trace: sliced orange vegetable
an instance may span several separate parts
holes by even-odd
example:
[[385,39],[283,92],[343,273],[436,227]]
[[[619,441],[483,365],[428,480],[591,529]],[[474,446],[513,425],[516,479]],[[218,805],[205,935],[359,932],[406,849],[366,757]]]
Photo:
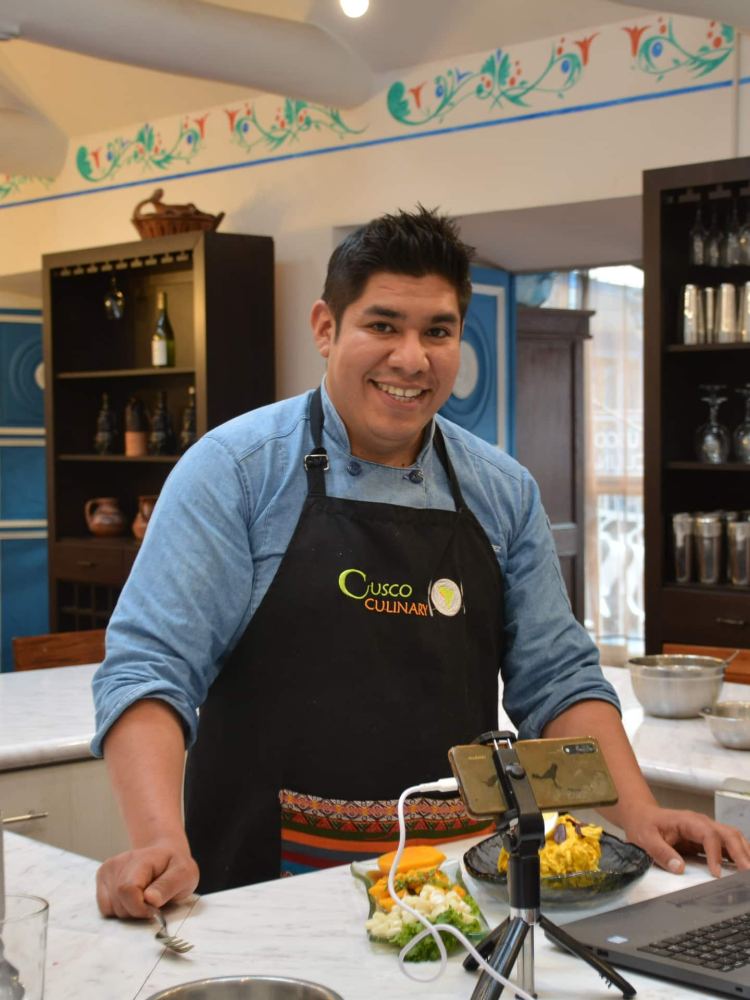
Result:
[[[418,845],[405,848],[397,870],[399,873],[419,869],[431,868],[442,864],[446,857],[442,852],[429,845]],[[378,858],[377,864],[382,873],[387,874],[390,870],[397,852],[393,851]]]

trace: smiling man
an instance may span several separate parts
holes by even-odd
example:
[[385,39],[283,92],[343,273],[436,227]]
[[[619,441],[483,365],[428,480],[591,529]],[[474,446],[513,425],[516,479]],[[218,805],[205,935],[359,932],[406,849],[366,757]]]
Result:
[[[422,209],[375,219],[345,239],[331,257],[322,298],[311,309],[314,340],[327,363],[326,377],[315,391],[246,414],[207,433],[178,464],[163,490],[145,540],[107,631],[107,656],[94,681],[98,728],[92,749],[104,753],[132,840],[132,850],[107,861],[99,871],[96,894],[103,914],[146,917],[149,909],[200,888],[205,892],[380,854],[396,844],[396,798],[406,786],[446,776],[448,749],[496,726],[500,674],[503,703],[522,737],[595,735],[603,747],[621,799],[610,815],[661,864],[677,872],[684,866],[676,847],[702,845],[715,873],[723,851],[750,868],[750,846],[740,833],[694,813],[659,809],[642,777],[620,723],[616,694],[601,674],[596,647],[571,612],[537,485],[512,458],[436,414],[450,394],[459,368],[461,329],[471,293],[468,249],[450,220]],[[457,799],[410,799],[407,821],[419,840],[440,842],[478,832]],[[181,798],[186,743],[185,826]]]

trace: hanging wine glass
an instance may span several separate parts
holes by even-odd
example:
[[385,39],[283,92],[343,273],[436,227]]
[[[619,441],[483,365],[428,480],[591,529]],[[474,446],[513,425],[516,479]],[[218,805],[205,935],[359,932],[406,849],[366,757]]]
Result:
[[735,391],[745,399],[745,412],[744,419],[736,428],[733,435],[734,453],[738,461],[745,463],[750,463],[750,383],[746,383],[743,387],[739,387]]
[[111,320],[121,320],[124,314],[125,304],[125,298],[123,293],[118,287],[115,275],[113,273],[110,277],[110,285],[109,290],[105,296],[103,301],[106,317]]
[[729,453],[729,433],[727,427],[718,421],[718,411],[721,404],[728,398],[719,394],[725,389],[725,385],[703,385],[699,387],[704,394],[700,399],[709,405],[709,420],[697,429],[695,436],[695,450],[699,461],[714,464],[719,464],[726,461]]
[[723,239],[722,231],[719,224],[717,211],[715,206],[712,211],[710,227],[705,240],[705,264],[711,267],[719,267],[721,263],[721,251]]
[[745,265],[750,264],[750,202],[746,208],[744,221],[739,232],[739,244],[740,264]]
[[722,237],[720,249],[722,267],[735,267],[741,263],[740,240],[741,227],[740,223],[737,197],[732,200],[732,207]]
[[705,252],[706,246],[707,231],[703,222],[703,206],[701,201],[698,206],[693,224],[689,232],[689,251],[690,263],[696,266],[703,266],[706,262]]

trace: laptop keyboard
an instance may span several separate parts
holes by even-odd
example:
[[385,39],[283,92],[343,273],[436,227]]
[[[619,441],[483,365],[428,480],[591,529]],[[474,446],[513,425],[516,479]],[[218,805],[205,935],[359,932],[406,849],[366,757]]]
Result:
[[740,915],[675,936],[663,939],[651,945],[639,947],[640,951],[665,957],[688,964],[724,972],[730,972],[750,963],[750,913]]

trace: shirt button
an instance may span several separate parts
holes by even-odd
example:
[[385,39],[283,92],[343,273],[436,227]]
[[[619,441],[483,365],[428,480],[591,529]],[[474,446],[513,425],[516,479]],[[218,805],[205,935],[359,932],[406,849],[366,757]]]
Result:
[[423,482],[424,478],[423,472],[419,469],[412,469],[408,474],[408,478],[411,482],[415,484],[419,484]]
[[355,476],[360,475],[362,471],[362,467],[359,462],[354,461],[350,461],[347,466],[347,471],[350,475]]

